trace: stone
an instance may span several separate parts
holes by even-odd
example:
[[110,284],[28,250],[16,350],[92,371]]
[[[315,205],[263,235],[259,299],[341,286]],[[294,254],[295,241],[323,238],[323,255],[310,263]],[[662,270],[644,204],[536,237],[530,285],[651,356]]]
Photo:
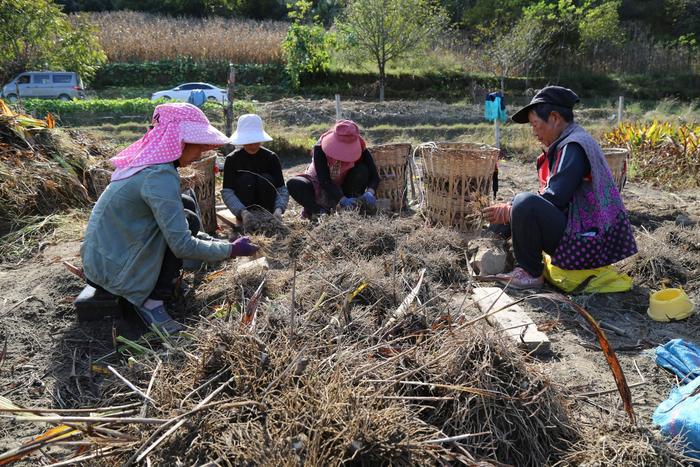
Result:
[[504,248],[504,241],[496,239],[477,239],[470,242],[468,248],[469,252],[472,253],[470,263],[475,272],[480,275],[493,275],[501,273],[505,271],[507,262],[507,254]]

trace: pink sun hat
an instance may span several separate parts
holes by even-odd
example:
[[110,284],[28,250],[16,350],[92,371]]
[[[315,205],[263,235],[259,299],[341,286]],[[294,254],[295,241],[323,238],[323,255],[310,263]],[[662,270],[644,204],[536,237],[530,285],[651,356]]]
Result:
[[326,155],[331,158],[344,162],[355,162],[360,158],[363,150],[366,147],[364,141],[361,137],[359,127],[352,120],[339,120],[332,129],[323,134],[320,139],[321,147]]
[[204,113],[194,105],[186,103],[170,103],[159,105],[155,108],[152,119],[152,126],[143,137],[126,148],[110,160],[119,172],[128,169],[172,162],[180,158],[185,143],[219,146],[227,144],[229,140],[224,134],[212,126]]

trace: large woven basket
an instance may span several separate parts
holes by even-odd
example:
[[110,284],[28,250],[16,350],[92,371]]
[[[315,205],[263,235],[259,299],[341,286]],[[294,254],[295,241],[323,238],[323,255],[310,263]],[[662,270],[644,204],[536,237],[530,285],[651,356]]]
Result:
[[482,208],[490,204],[493,175],[498,158],[499,152],[497,148],[477,143],[426,143],[417,148],[422,161],[425,196],[424,208],[429,219],[435,223],[454,227],[465,232],[473,232],[482,226]]
[[626,182],[629,151],[628,149],[620,148],[603,148],[603,152],[609,167],[618,190],[621,192]]
[[368,149],[372,155],[380,177],[380,182],[375,196],[380,200],[387,199],[391,210],[396,211],[400,211],[405,207],[406,183],[406,170],[409,157],[411,153],[411,144],[407,143],[398,143],[394,144],[387,144],[370,147]]
[[178,169],[180,173],[180,187],[183,192],[189,188],[192,188],[197,198],[200,209],[202,226],[205,231],[209,233],[213,233],[217,225],[215,207],[215,174],[214,169],[216,158],[215,156],[211,156],[193,163],[189,167]]

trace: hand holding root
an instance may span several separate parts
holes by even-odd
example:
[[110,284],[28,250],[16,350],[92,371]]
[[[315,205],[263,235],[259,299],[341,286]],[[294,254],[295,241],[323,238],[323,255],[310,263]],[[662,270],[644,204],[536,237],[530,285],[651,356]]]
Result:
[[487,221],[492,224],[506,224],[510,223],[511,211],[511,204],[507,203],[500,203],[484,208],[482,212]]

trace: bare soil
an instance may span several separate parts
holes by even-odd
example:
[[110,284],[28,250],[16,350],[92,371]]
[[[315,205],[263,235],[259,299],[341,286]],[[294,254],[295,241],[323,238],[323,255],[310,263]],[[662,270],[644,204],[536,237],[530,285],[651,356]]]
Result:
[[[41,252],[16,264],[2,264],[0,271],[0,394],[23,406],[54,408],[99,405],[104,398],[112,396],[113,386],[103,385],[104,378],[90,371],[90,362],[114,350],[113,335],[137,336],[143,330],[137,321],[115,324],[104,322],[90,324],[78,323],[72,302],[83,286],[82,281],[65,270],[62,260],[79,265],[79,237],[72,241],[45,245]],[[676,383],[675,378],[654,363],[654,348],[673,338],[682,338],[697,342],[700,331],[700,314],[683,321],[665,324],[652,321],[646,314],[649,292],[664,286],[681,286],[696,303],[700,303],[700,191],[671,193],[633,182],[625,187],[623,194],[640,246],[640,255],[622,265],[634,274],[635,287],[628,293],[597,295],[575,295],[573,300],[587,309],[606,330],[607,335],[620,360],[630,385],[639,426],[651,428],[651,414]],[[612,376],[595,337],[584,322],[570,308],[533,296],[523,303],[527,312],[552,341],[552,353],[533,360],[560,389],[570,404],[571,414],[591,429],[592,436],[609,437],[626,420]],[[229,294],[224,283],[214,292],[201,274],[187,274],[186,279],[196,290],[175,309],[178,317],[191,319],[218,304],[212,299]],[[534,166],[507,161],[501,168],[501,198],[508,199],[517,192],[536,189]],[[40,433],[42,429],[36,426],[3,420],[0,424],[0,453]],[[285,216],[296,229],[299,207],[294,204]],[[282,264],[272,261],[272,273],[289,278]],[[303,164],[286,169],[286,177],[301,172]],[[644,268],[653,256],[664,259],[649,268]],[[423,220],[416,215],[411,228],[421,228]],[[269,239],[270,248],[282,248],[286,245]],[[468,304],[468,313],[477,316],[478,310]],[[457,294],[463,287],[455,283],[452,290]],[[192,299],[199,309],[191,309]],[[511,292],[516,299],[523,295]],[[201,288],[208,288],[202,296]]]

